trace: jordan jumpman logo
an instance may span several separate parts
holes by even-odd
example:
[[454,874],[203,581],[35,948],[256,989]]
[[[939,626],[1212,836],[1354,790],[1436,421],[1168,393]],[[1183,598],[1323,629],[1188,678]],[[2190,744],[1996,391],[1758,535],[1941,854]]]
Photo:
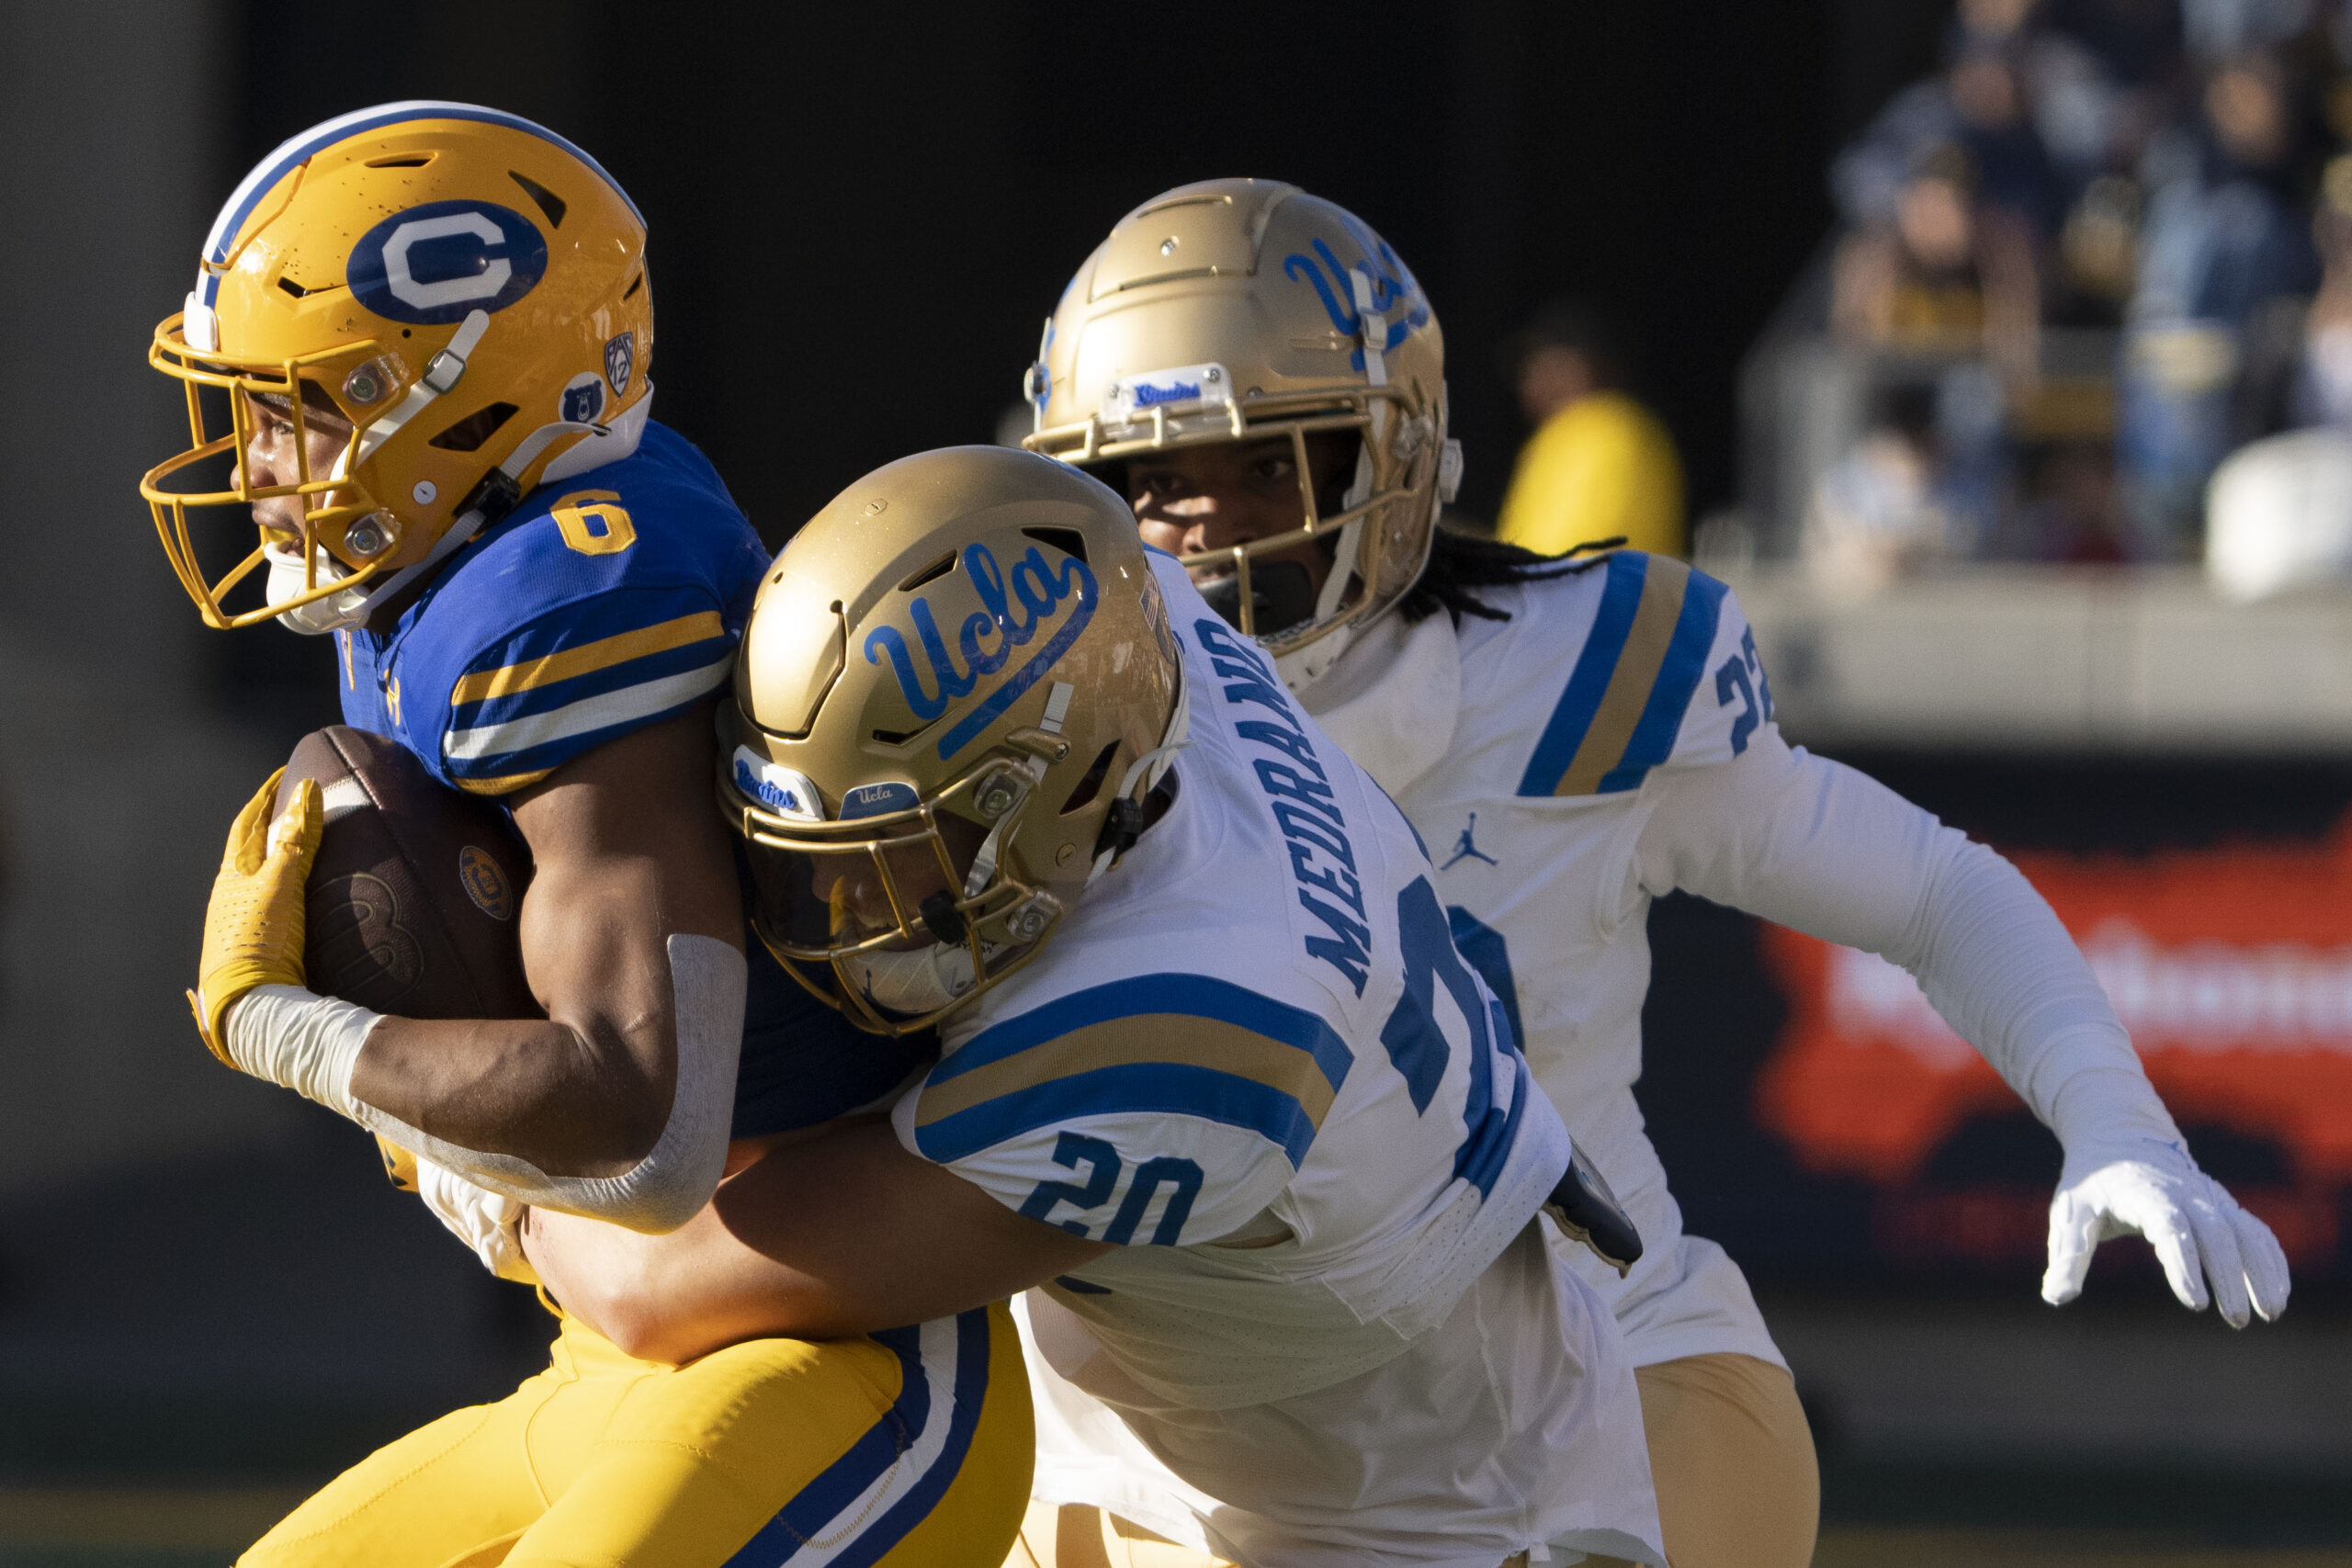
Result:
[[1476,814],[1473,811],[1469,816],[1467,824],[1458,839],[1453,854],[1440,869],[1448,869],[1466,858],[1475,858],[1491,865],[1499,865],[1498,861],[1480,851],[1476,845],[1474,837]]

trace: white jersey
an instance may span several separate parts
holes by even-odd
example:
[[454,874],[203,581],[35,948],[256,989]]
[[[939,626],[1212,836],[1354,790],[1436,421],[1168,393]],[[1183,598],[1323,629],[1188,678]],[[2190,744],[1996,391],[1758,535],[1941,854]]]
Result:
[[1742,1275],[1718,1246],[1687,1235],[1632,1091],[1641,1067],[1640,1013],[1650,978],[1645,915],[1654,896],[1682,889],[1890,959],[1916,976],[1929,999],[2073,1151],[2164,1115],[2096,978],[2049,907],[2009,863],[1853,770],[1788,747],[1777,732],[1770,688],[1744,615],[1724,586],[1668,558],[1622,552],[1564,575],[1484,592],[1509,621],[1434,615],[1411,627],[1391,615],[1357,641],[1305,699],[1330,733],[1393,794],[1430,845],[1455,943],[1504,1000],[1537,1077],[1641,1229],[1645,1255],[1623,1281],[1577,1249],[1567,1259],[1611,1304],[1637,1365],[1728,1351],[1780,1361]]
[[1386,786],[1429,843],[1455,943],[1502,998],[1537,1078],[1640,1230],[1645,1251],[1626,1279],[1575,1248],[1572,1264],[1611,1303],[1637,1365],[1727,1350],[1782,1363],[1736,1266],[1713,1243],[1688,1236],[1632,1089],[1641,1069],[1641,1010],[1650,979],[1645,891],[1633,863],[1659,773],[1727,761],[1773,728],[1770,692],[1743,614],[1725,586],[1669,558],[1625,550],[1566,576],[1480,592],[1509,621],[1464,616],[1458,632],[1442,613],[1408,628],[1394,615],[1370,630],[1305,701]]
[[[1251,1554],[1261,1561],[1486,1562],[1585,1530],[1604,1549],[1638,1555],[1657,1536],[1631,1371],[1604,1308],[1560,1268],[1495,1271],[1568,1165],[1567,1134],[1514,1045],[1498,1000],[1456,954],[1425,854],[1403,814],[1300,711],[1262,652],[1213,615],[1170,557],[1151,557],[1182,650],[1192,720],[1174,804],[1118,867],[1088,890],[1038,959],[989,992],[944,1031],[942,1061],[894,1110],[901,1142],[1024,1214],[1119,1247],[1032,1294],[1087,1351],[1056,1359],[1189,1485],[1261,1523]],[[1398,1400],[1380,1373],[1393,1365],[1487,1382],[1498,1332],[1524,1354],[1492,1405],[1516,1413],[1502,1478],[1473,1497],[1453,1495],[1460,1469],[1402,1452],[1351,1496],[1319,1499],[1282,1483],[1290,1401]],[[1396,1491],[1394,1526],[1367,1525],[1384,1491]],[[1368,1410],[1359,1424],[1374,1459],[1387,1439]],[[1486,1281],[1519,1278],[1500,1303]]]

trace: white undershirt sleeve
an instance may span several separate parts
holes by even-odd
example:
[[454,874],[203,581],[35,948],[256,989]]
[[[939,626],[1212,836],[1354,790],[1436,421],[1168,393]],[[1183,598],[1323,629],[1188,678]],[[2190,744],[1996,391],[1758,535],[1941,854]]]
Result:
[[354,1097],[349,1087],[359,1052],[380,1016],[363,1008],[287,986],[260,986],[233,1004],[225,1020],[230,1055],[244,1072],[294,1089],[483,1190],[523,1203],[599,1219],[652,1235],[677,1229],[707,1204],[720,1179],[727,1154],[746,1002],[747,962],[731,944],[708,937],[673,933],[665,942],[673,986],[676,1072],[670,1115],[653,1150],[635,1167],[614,1178],[550,1175],[519,1156],[470,1149],[436,1137]]
[[1679,889],[1750,912],[1824,940],[1876,953],[1914,975],[1933,1007],[2069,1146],[2132,1127],[2177,1136],[2123,1028],[2069,933],[2014,864],[1860,773],[1787,745],[1769,725],[1730,762],[1654,772],[1645,787],[1646,816],[1634,849],[1633,877],[1653,896]]
[[681,1227],[707,1203],[721,1179],[727,1153],[746,998],[747,964],[741,953],[723,941],[676,933],[666,939],[673,995],[676,1073],[670,1116],[652,1151],[628,1171],[611,1179],[554,1176],[516,1156],[476,1151],[446,1142],[365,1103],[356,1102],[356,1118],[363,1126],[485,1189],[526,1204],[602,1220],[647,1234],[663,1234]]

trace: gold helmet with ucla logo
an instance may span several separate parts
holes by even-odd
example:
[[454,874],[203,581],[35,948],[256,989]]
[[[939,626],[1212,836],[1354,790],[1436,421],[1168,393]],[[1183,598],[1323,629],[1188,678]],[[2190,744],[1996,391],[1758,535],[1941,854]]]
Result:
[[[584,152],[548,130],[502,110],[420,100],[356,110],[288,141],[245,175],[212,224],[186,308],[156,328],[149,363],[185,384],[192,445],[146,473],[141,486],[173,567],[209,625],[237,627],[274,617],[309,633],[357,624],[537,486],[629,455],[650,411],[652,314],[643,218],[616,180]],[[209,574],[192,514],[299,497],[299,537],[288,504],[232,568]],[[257,403],[292,425],[293,473],[255,476],[251,458]],[[314,468],[306,409],[347,420],[351,433],[332,463]],[[257,570],[266,570],[266,604],[239,612],[223,601]]]
[[745,840],[753,876],[752,925],[780,962],[807,986],[869,1030],[897,1034],[930,1025],[1033,959],[1093,879],[1106,873],[1144,830],[1147,800],[1186,729],[1180,649],[1128,508],[1101,482],[1060,464],[1001,447],[959,447],[924,453],[889,464],[851,485],[792,538],[763,581],[745,629],[719,765],[721,811]]
[[[1182,558],[1197,575],[1225,575],[1239,628],[1258,637],[1299,684],[1320,674],[1354,633],[1393,607],[1424,570],[1441,503],[1451,499],[1459,471],[1459,446],[1448,439],[1442,334],[1421,288],[1391,247],[1352,213],[1284,183],[1230,178],[1180,186],[1136,208],[1075,274],[1051,318],[1023,388],[1035,417],[1024,446],[1082,468],[1114,464],[1168,447],[1287,438],[1300,480],[1305,521],[1298,530]],[[1310,539],[1329,540],[1333,567],[1307,615],[1280,626],[1259,625],[1265,596],[1252,591],[1253,565]],[[1360,437],[1352,479],[1329,515],[1313,478],[1307,438],[1324,431],[1353,432]]]

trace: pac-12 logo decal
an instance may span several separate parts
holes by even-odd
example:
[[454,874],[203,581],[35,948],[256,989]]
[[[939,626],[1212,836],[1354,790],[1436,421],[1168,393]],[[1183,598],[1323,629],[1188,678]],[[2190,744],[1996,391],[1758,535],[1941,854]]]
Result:
[[1091,619],[1100,600],[1097,581],[1083,559],[1064,555],[1056,568],[1037,546],[1030,547],[1007,575],[984,543],[966,546],[961,563],[983,608],[962,620],[957,639],[964,667],[960,670],[938,626],[928,596],[916,596],[909,608],[930,678],[928,690],[915,653],[898,628],[885,626],[869,632],[863,648],[867,660],[877,665],[887,654],[905,700],[920,720],[929,723],[1006,664],[1014,649],[1025,647],[1068,600],[1075,606],[1045,644],[1012,677],[944,734],[938,743],[938,756],[949,758],[1004,714],[1071,646]]
[[608,340],[604,346],[605,377],[616,398],[626,398],[632,378],[635,359],[634,331],[622,333]]
[[418,325],[458,322],[476,309],[494,313],[523,299],[543,276],[548,261],[545,239],[529,221],[510,209],[480,200],[449,200],[412,207],[377,224],[354,246],[346,269],[346,282],[360,303],[381,317]]

